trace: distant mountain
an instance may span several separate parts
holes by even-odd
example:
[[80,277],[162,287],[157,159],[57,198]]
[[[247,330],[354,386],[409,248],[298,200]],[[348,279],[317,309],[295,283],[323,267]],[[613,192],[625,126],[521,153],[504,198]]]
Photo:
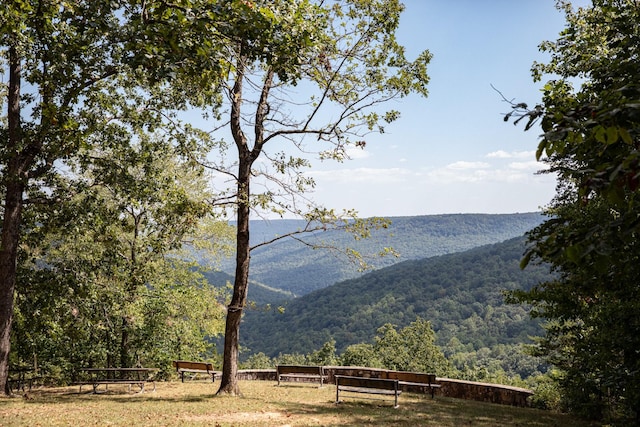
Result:
[[[383,268],[403,261],[419,259],[467,250],[478,246],[499,242],[522,235],[541,223],[544,217],[539,213],[520,213],[516,214],[454,214],[389,218],[392,225],[387,229],[374,231],[371,238],[357,241],[344,232],[329,231],[306,236],[306,240],[319,245],[328,244],[343,248],[350,247],[364,254],[378,253],[383,247],[392,247],[401,255],[397,258],[390,256],[369,260],[377,268]],[[337,282],[362,276],[360,272],[343,257],[322,249],[315,250],[292,239],[285,239],[252,251],[250,279],[269,288],[284,291],[292,295],[299,296],[332,285]],[[254,245],[302,228],[305,223],[301,220],[251,221],[251,240]],[[252,285],[249,289],[249,299],[261,303],[273,303],[283,298],[277,293],[271,293]],[[235,267],[232,258],[223,263],[222,270],[232,275]]]
[[391,323],[400,328],[406,326],[419,316],[432,322],[440,345],[445,345],[455,337],[463,344],[477,349],[496,345],[528,342],[528,336],[542,334],[539,322],[530,319],[526,308],[519,305],[505,305],[503,299],[503,291],[513,289],[528,289],[549,277],[549,269],[542,266],[530,266],[523,271],[518,266],[525,248],[524,236],[500,243],[476,248],[464,252],[402,262],[310,293],[286,303],[284,315],[277,312],[247,311],[241,327],[241,344],[253,353],[262,352],[272,357],[282,353],[307,353],[318,349],[333,337],[339,352],[351,344],[372,341],[377,329],[385,323]]
[[[249,286],[250,286],[252,296],[251,301],[259,305],[264,305],[273,302],[277,302],[294,298],[294,295],[290,292],[283,290],[270,287],[255,281],[251,281]],[[234,276],[228,274],[220,271],[203,271],[202,274],[206,277],[208,282],[215,287],[222,288],[226,287],[227,285],[232,286],[234,281]],[[229,291],[231,294],[231,287]]]

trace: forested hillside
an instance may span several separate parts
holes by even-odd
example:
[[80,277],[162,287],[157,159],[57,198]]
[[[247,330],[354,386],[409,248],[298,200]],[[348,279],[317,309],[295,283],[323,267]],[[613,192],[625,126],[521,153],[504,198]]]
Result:
[[[338,247],[352,247],[364,254],[378,253],[383,247],[392,247],[398,252],[399,257],[388,256],[369,260],[375,268],[383,268],[402,261],[419,259],[467,250],[478,246],[499,242],[522,235],[536,226],[543,220],[538,212],[517,214],[459,214],[399,217],[390,218],[391,224],[388,229],[375,231],[369,239],[354,241],[353,237],[344,233],[329,231],[304,237],[311,242],[320,245],[334,245]],[[315,250],[297,241],[286,239],[257,249],[252,252],[251,265],[251,280],[272,288],[284,290],[299,296],[332,285],[337,282],[362,276],[357,268],[335,254],[325,250]],[[251,238],[254,245],[302,228],[305,222],[296,220],[253,221]],[[276,302],[262,298],[280,297],[250,285],[248,298],[259,303]],[[221,268],[229,274],[233,274],[234,263],[229,259]]]
[[[267,286],[258,282],[250,281],[251,299],[250,304],[261,306],[294,298],[294,296],[291,292]],[[228,288],[229,295],[232,291],[234,277],[227,273],[219,271],[202,271],[202,273],[210,284],[218,288]]]
[[284,314],[277,312],[248,311],[242,325],[242,343],[251,353],[262,352],[272,357],[282,353],[309,353],[331,339],[335,339],[338,352],[342,351],[350,344],[371,342],[377,329],[385,323],[391,323],[400,327],[406,326],[419,316],[430,321],[437,334],[438,343],[443,346],[455,345],[470,350],[502,344],[528,343],[528,336],[542,334],[539,323],[530,319],[526,309],[520,305],[505,305],[502,291],[519,288],[528,289],[548,277],[548,268],[533,265],[523,271],[518,267],[525,247],[525,238],[519,237],[500,243],[476,248],[465,252],[407,261],[369,273],[358,278],[344,281],[293,300],[286,305]]

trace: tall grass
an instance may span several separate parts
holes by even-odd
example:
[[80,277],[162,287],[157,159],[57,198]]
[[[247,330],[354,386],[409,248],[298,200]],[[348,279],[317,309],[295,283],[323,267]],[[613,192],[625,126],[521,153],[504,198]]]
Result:
[[280,385],[267,381],[242,381],[241,386],[243,397],[216,396],[217,384],[198,382],[184,383],[174,382],[158,383],[156,391],[148,391],[138,394],[128,393],[128,386],[111,386],[107,393],[95,394],[84,390],[80,394],[78,387],[46,388],[31,391],[28,395],[0,399],[0,426],[60,426],[81,425],[120,426],[141,425],[174,426],[378,426],[384,425],[403,426],[534,426],[590,426],[595,425],[569,416],[527,408],[519,408],[440,397],[433,399],[424,395],[404,393],[400,396],[400,407],[394,410],[392,400],[377,400],[363,399],[368,395],[354,395],[351,399],[345,396],[344,403],[335,404],[335,386],[329,385],[319,388],[315,385]]

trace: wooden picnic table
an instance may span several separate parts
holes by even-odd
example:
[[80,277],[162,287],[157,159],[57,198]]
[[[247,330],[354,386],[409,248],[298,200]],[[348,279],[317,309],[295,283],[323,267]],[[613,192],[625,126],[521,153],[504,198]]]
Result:
[[17,391],[30,391],[32,387],[33,381],[40,379],[40,376],[34,375],[35,371],[33,367],[9,367],[9,376],[8,380],[10,389],[14,389]]
[[145,388],[145,384],[150,381],[153,385],[153,391],[155,391],[155,380],[153,376],[159,369],[157,368],[83,368],[78,370],[89,378],[75,383],[80,386],[80,392],[83,385],[92,385],[94,393],[98,393],[98,387],[104,384],[106,390],[110,384],[128,384],[130,392],[132,385],[136,385],[141,388],[139,392],[143,392]]

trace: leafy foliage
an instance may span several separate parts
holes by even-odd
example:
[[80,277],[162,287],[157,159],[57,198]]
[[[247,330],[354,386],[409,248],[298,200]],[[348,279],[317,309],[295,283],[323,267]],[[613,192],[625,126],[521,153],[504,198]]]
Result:
[[[117,73],[122,53],[123,40],[127,37],[125,27],[117,15],[123,5],[120,1],[107,2],[101,1],[89,2],[81,1],[59,2],[16,1],[3,4],[0,15],[0,73],[8,82],[8,90],[2,92],[2,106],[6,106],[7,115],[1,118],[3,142],[0,146],[0,193],[2,197],[2,230],[0,247],[0,386],[8,394],[7,381],[18,255],[21,240],[25,205],[65,197],[59,186],[59,171],[64,168],[64,162],[83,145],[84,137],[95,131],[95,124],[102,120],[82,114],[82,103],[94,88]],[[87,16],[93,17],[90,25],[85,21]]]
[[522,271],[518,265],[525,249],[524,237],[498,244],[481,247],[461,253],[399,263],[300,297],[287,303],[283,314],[272,312],[248,312],[245,316],[246,334],[242,344],[252,352],[263,352],[272,358],[280,353],[306,353],[335,338],[337,351],[342,353],[350,345],[364,343],[374,344],[373,340],[379,327],[388,323],[400,328],[408,326],[419,317],[429,321],[437,335],[437,344],[444,348],[456,337],[467,352],[502,344],[517,344],[527,342],[529,337],[542,334],[539,322],[531,320],[525,307],[504,304],[503,291],[511,289],[528,289],[549,277],[548,268],[541,266]]
[[393,325],[388,323],[379,328],[375,337],[374,352],[381,361],[382,366],[388,369],[406,371],[437,373],[444,376],[450,372],[450,367],[441,350],[435,345],[436,337],[430,323],[423,319],[418,318],[398,332]]
[[208,353],[206,337],[220,334],[223,311],[219,303],[219,291],[211,287],[178,250],[188,238],[195,236],[199,225],[209,221],[205,185],[201,171],[191,163],[182,161],[168,142],[140,135],[131,145],[118,144],[85,154],[93,159],[77,171],[81,179],[73,181],[68,190],[75,195],[52,210],[37,210],[37,226],[27,232],[17,292],[14,358],[28,361],[36,354],[43,366],[54,366],[65,373],[84,366],[113,366],[152,365],[168,369],[175,358],[200,357]]
[[538,111],[544,133],[538,148],[538,157],[546,155],[550,170],[558,174],[557,195],[547,210],[548,219],[528,235],[533,245],[523,263],[542,262],[549,263],[558,274],[527,292],[515,293],[516,299],[534,305],[534,314],[549,319],[545,338],[540,342],[539,353],[560,369],[557,379],[562,387],[563,404],[569,409],[588,416],[628,424],[637,424],[640,419],[640,354],[640,325],[638,318],[640,287],[638,283],[640,250],[638,245],[640,185],[640,81],[638,71],[640,56],[640,4],[631,0],[593,0],[593,7],[573,10],[568,2],[559,2],[566,14],[567,25],[557,41],[542,44],[541,49],[551,52],[551,61],[534,65],[534,77],[539,80],[547,73],[555,77],[544,85],[543,105]]
[[324,343],[320,348],[305,355],[299,353],[289,354],[280,354],[269,364],[269,357],[261,352],[253,354],[248,357],[244,365],[251,368],[268,367],[273,367],[278,364],[362,366],[406,371],[423,372],[436,372],[440,375],[451,373],[451,368],[442,351],[435,343],[435,334],[429,322],[418,318],[399,331],[391,324],[382,325],[378,330],[375,339],[375,344],[362,343],[350,345],[340,357],[336,353],[335,340],[330,340]]

